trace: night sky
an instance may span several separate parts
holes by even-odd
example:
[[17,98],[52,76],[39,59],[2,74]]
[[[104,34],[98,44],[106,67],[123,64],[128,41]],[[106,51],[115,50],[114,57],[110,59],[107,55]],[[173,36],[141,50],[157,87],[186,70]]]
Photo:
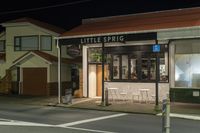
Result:
[[[200,6],[200,0],[28,0],[24,1],[20,0],[7,0],[0,4],[0,23],[5,21],[22,17],[30,17],[52,24],[62,27],[68,30],[80,24],[82,18],[87,18],[100,17],[120,15],[128,14],[132,14],[142,12],[158,11],[162,10],[175,9],[181,8],[196,7]],[[39,10],[35,10],[31,11],[29,10],[34,8],[40,8]],[[27,9],[30,11],[21,11]],[[45,7],[45,9],[41,9],[41,8]],[[46,8],[50,6],[52,8]],[[11,12],[16,11],[18,12]]]

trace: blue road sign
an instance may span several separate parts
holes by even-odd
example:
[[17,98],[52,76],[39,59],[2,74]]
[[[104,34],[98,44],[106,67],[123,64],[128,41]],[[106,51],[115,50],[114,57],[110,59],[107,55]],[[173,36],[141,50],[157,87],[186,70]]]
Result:
[[155,44],[154,46],[153,44],[153,52],[160,52],[160,45],[159,44]]

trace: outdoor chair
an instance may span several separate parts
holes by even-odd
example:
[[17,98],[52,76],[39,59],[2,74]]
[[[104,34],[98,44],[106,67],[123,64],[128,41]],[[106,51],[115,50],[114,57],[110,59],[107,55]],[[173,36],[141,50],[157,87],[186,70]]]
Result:
[[132,101],[133,103],[136,99],[139,103],[140,99],[140,94],[138,89],[134,92],[132,92]]
[[128,93],[129,85],[128,88],[121,88],[119,91],[119,95],[121,100],[125,102],[128,100]]

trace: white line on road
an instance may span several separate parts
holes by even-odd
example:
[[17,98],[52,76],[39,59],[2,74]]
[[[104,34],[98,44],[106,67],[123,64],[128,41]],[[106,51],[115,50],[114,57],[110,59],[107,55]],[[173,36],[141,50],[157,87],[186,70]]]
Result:
[[45,124],[37,123],[28,122],[20,121],[11,120],[9,121],[0,121],[0,125],[3,125],[12,126],[10,125],[15,126],[35,126],[46,127],[50,127],[54,125]]
[[100,133],[118,133],[116,132],[112,132],[99,130],[87,129],[83,128],[69,127],[63,127],[65,128],[77,130],[87,131],[91,132]]
[[78,121],[73,122],[64,124],[57,125],[57,126],[64,127],[72,126],[85,123],[96,121],[101,120],[112,118],[123,116],[128,114],[124,113],[120,113],[122,114],[118,114],[106,116],[100,117],[89,119]]
[[72,126],[85,123],[101,120],[112,118],[123,116],[128,114],[124,113],[120,113],[122,114],[117,114],[106,116],[100,117],[89,119],[78,121],[62,124],[57,125],[53,125],[47,124],[37,123],[21,121],[5,119],[1,119],[0,117],[0,125],[13,126],[31,126],[48,127],[57,127],[70,129],[77,130],[87,131],[91,132],[100,133],[115,133],[117,132],[113,132],[107,131],[97,130],[82,128],[70,127]]
[[[183,114],[170,113],[170,117],[180,118],[192,120],[200,120],[200,116],[191,115]],[[162,116],[162,113],[160,113],[156,115],[161,116]]]

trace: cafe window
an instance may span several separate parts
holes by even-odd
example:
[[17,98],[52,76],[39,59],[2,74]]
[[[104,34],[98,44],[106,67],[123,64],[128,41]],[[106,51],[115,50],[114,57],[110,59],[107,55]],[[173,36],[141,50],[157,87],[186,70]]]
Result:
[[192,88],[199,88],[200,86],[200,48],[200,44],[199,46],[200,39],[192,39],[188,40],[182,40],[174,41],[175,47],[175,87]]
[[[111,77],[114,77],[110,80],[117,81],[121,81],[150,82],[155,82],[156,78],[156,56],[160,57],[159,58],[159,74],[158,74],[160,78],[159,79],[160,82],[168,82],[168,48],[167,44],[162,46],[162,51],[158,53],[154,53],[151,49],[152,45],[148,45],[150,46],[127,47],[123,47],[120,51],[118,47],[118,53],[120,54],[115,54],[111,57],[113,57],[112,61],[113,61],[112,65],[113,65],[113,72]],[[115,53],[117,53],[115,49],[111,49],[110,51],[115,51]]]
[[121,56],[122,60],[122,79],[128,79],[128,65],[129,67],[128,62],[128,55],[123,55]]
[[130,60],[130,65],[131,69],[129,70],[131,71],[130,74],[131,72],[130,79],[133,80],[137,80],[138,79],[138,75],[136,67],[137,68],[136,64],[137,66],[137,59],[132,57]]
[[114,55],[113,58],[113,79],[120,79],[120,56],[118,55]]
[[[109,77],[110,81],[119,81],[140,82],[155,82],[156,78],[156,59],[157,53],[152,52],[152,45],[148,45],[146,46],[137,46],[115,47],[107,47],[106,46],[104,55],[105,59],[105,63],[109,68]],[[159,60],[159,77],[160,75],[159,81],[162,82],[168,82],[168,45],[161,45],[161,50],[158,54]],[[88,55],[88,63],[96,63],[98,64],[102,62],[102,53],[101,48],[89,48]]]
[[88,62],[91,63],[100,63],[102,58],[102,49],[100,48],[90,48],[88,51]]

